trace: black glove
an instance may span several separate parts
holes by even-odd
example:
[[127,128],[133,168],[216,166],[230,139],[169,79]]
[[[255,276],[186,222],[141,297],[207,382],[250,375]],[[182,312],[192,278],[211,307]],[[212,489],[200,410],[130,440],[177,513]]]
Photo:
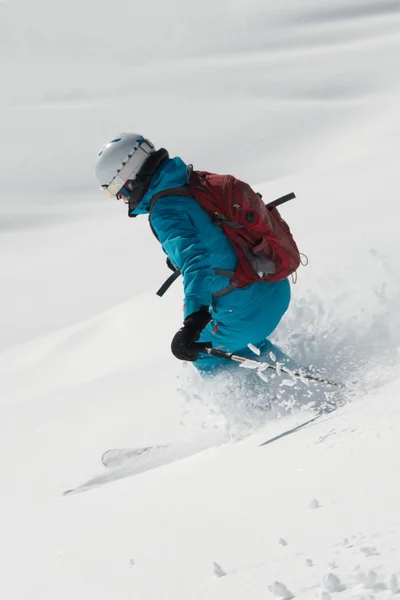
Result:
[[180,360],[192,361],[196,361],[200,352],[212,347],[211,342],[199,343],[197,341],[200,336],[201,332],[211,320],[211,316],[206,307],[202,307],[199,311],[193,313],[186,317],[182,328],[174,335],[171,345],[171,350],[174,356]]

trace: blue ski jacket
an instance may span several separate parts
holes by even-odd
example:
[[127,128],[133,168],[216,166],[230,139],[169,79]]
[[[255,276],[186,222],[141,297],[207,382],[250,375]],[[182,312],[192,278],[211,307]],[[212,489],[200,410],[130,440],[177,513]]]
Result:
[[[213,320],[202,333],[200,341],[211,341],[214,347],[230,352],[240,352],[251,356],[246,345],[250,343],[258,347],[265,345],[265,340],[275,329],[290,304],[290,285],[287,279],[273,283],[257,282],[242,288],[236,289],[221,297],[217,294],[229,286],[229,278],[215,273],[214,269],[234,271],[237,264],[237,256],[229,240],[194,198],[169,195],[159,198],[154,204],[151,214],[151,223],[164,251],[174,266],[179,268],[183,276],[185,316],[197,311],[203,306],[209,307]],[[152,198],[160,191],[184,185],[187,181],[187,167],[180,157],[166,160],[153,175],[149,188],[137,208],[132,211],[129,215],[148,214]],[[207,370],[212,368],[222,360],[202,354],[202,358],[195,364],[198,368]]]

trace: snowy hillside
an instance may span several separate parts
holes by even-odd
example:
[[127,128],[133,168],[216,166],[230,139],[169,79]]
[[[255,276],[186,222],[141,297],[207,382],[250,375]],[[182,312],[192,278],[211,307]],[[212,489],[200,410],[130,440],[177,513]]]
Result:
[[[0,2],[1,127],[0,252],[0,446],[2,451],[1,596],[13,600],[87,599],[106,600],[294,598],[387,600],[400,592],[399,381],[400,314],[399,310],[398,159],[400,147],[400,3],[396,0],[367,1],[308,0],[267,3],[257,0],[223,0],[189,5],[181,0],[143,4],[125,0],[60,2]],[[156,144],[200,168],[234,174],[249,181],[268,200],[294,190],[298,198],[281,209],[309,262],[292,288],[293,301],[273,340],[298,362],[350,386],[337,410],[311,421],[326,396],[321,386],[279,386],[280,401],[269,413],[258,408],[277,379],[251,392],[222,378],[209,385],[169,353],[170,339],[181,323],[182,283],[176,283],[161,301],[154,293],[168,275],[163,256],[144,219],[127,219],[124,206],[110,200],[97,189],[92,167],[100,145],[120,130],[140,130]],[[142,460],[142,467],[103,468],[100,459],[106,449],[168,444]],[[63,494],[74,488],[83,493]]]

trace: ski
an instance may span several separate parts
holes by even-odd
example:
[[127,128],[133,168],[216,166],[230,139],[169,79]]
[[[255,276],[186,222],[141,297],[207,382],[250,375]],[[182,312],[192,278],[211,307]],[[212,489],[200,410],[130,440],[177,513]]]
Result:
[[144,447],[124,448],[109,449],[102,454],[101,461],[106,468],[117,468],[125,465],[126,464],[130,464],[141,458],[146,458],[152,454],[168,447],[167,443],[166,445],[157,445]]
[[161,445],[125,448],[115,448],[105,451],[102,456],[102,463],[106,467],[105,471],[82,484],[74,488],[66,490],[63,495],[69,495],[84,492],[108,483],[145,472],[149,470],[167,465],[188,457],[217,447],[230,441],[226,431],[218,430],[211,430],[197,438]]

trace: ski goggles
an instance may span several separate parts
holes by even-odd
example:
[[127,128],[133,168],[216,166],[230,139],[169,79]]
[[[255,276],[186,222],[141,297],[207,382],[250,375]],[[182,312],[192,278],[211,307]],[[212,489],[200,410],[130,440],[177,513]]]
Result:
[[115,196],[117,200],[122,200],[127,204],[128,204],[131,198],[133,190],[134,190],[134,182],[137,180],[131,181],[133,180],[130,180],[125,182],[125,183],[120,189]]
[[121,169],[118,170],[117,173],[108,186],[102,186],[104,190],[110,197],[115,198],[121,195],[121,197],[130,196],[131,192],[126,187],[126,183],[129,181],[135,180],[141,168],[148,157],[151,154],[155,151],[155,147],[150,141],[143,138],[139,138],[132,150],[124,160],[121,165]]

